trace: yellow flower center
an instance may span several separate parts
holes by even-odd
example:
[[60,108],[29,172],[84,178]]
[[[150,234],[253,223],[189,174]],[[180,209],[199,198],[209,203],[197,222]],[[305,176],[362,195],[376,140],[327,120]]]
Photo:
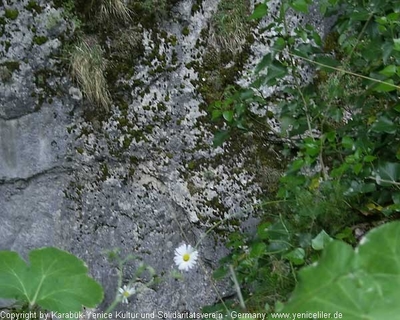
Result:
[[191,256],[187,253],[186,252],[183,256],[183,261],[185,261],[185,262],[189,261],[190,257]]
[[124,291],[123,294],[124,297],[128,298],[130,295],[131,294],[127,291]]

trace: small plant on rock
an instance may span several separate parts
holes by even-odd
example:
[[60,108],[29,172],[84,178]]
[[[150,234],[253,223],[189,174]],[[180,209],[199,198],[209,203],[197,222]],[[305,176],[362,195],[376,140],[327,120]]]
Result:
[[116,19],[121,19],[124,21],[130,21],[132,12],[131,11],[123,0],[101,0],[99,4],[99,13],[101,20],[106,21],[110,19],[110,17]]
[[75,46],[70,54],[72,73],[78,82],[89,101],[97,106],[101,107],[108,112],[111,101],[110,95],[107,89],[107,83],[104,74],[106,64],[102,54],[102,50],[100,46],[96,44],[90,44],[86,41],[82,41]]

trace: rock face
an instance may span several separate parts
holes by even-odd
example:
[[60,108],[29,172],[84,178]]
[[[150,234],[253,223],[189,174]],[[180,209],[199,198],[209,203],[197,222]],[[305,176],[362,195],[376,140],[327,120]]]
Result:
[[[37,6],[30,5],[31,1],[8,1],[0,10],[0,17],[6,17],[6,10],[17,10],[18,16],[1,20],[0,47],[0,179],[0,248],[18,251],[25,256],[31,249],[44,246],[55,246],[72,252],[87,263],[92,276],[104,286],[106,295],[100,311],[110,304],[117,289],[117,275],[115,265],[107,261],[105,251],[119,248],[122,257],[132,253],[137,259],[127,264],[123,273],[124,284],[130,280],[141,261],[153,267],[161,280],[156,286],[147,289],[142,283],[149,280],[146,274],[134,285],[139,289],[137,294],[130,298],[131,304],[117,308],[138,312],[199,310],[202,306],[213,303],[220,297],[232,293],[229,283],[215,284],[210,275],[218,260],[227,253],[221,241],[212,234],[204,237],[206,231],[218,221],[224,220],[223,227],[229,229],[228,217],[247,216],[262,189],[255,172],[262,170],[250,162],[258,159],[252,143],[231,149],[211,148],[212,135],[202,97],[197,91],[202,82],[211,81],[200,77],[201,71],[193,66],[207,54],[207,28],[219,3],[212,0],[203,0],[197,11],[190,1],[183,0],[176,3],[167,22],[160,24],[157,31],[140,27],[133,32],[141,38],[142,52],[134,64],[129,66],[129,76],[117,73],[110,88],[114,101],[106,118],[87,120],[87,103],[81,100],[60,55],[61,43],[71,36],[71,25],[59,9],[45,1],[37,1]],[[199,243],[201,263],[183,275],[183,280],[175,280],[170,273],[177,268],[173,262],[174,250],[182,243]],[[109,40],[102,45],[109,51],[115,48]],[[88,107],[93,115],[101,111]]]

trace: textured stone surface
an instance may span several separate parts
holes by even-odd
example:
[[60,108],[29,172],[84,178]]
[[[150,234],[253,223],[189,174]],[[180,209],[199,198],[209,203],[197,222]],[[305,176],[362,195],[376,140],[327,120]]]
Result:
[[[217,298],[211,273],[226,250],[221,242],[213,233],[204,238],[205,232],[217,222],[230,217],[248,215],[261,190],[255,172],[246,166],[254,150],[251,144],[244,145],[235,151],[211,147],[212,135],[196,84],[202,81],[194,68],[187,63],[201,59],[205,45],[196,46],[208,24],[219,3],[212,0],[204,0],[201,10],[191,15],[192,2],[180,0],[173,9],[171,19],[159,27],[168,37],[161,37],[153,31],[141,29],[144,55],[132,68],[132,76],[119,79],[113,86],[121,88],[124,103],[116,101],[107,120],[86,121],[83,116],[85,103],[59,63],[60,36],[68,36],[68,25],[58,11],[43,1],[37,1],[44,8],[40,14],[26,10],[27,1],[8,1],[8,6],[20,10],[17,20],[7,21],[0,43],[0,63],[16,61],[20,64],[7,79],[0,82],[0,220],[0,249],[16,250],[25,256],[30,249],[50,245],[70,251],[87,262],[91,273],[105,288],[106,296],[100,311],[111,301],[117,289],[117,276],[115,267],[107,261],[105,251],[119,248],[122,256],[134,254],[138,259],[127,264],[123,274],[124,284],[131,279],[140,261],[152,266],[161,279],[159,284],[150,288],[142,288],[147,276],[134,285],[143,290],[130,298],[131,304],[120,309],[139,312],[164,311],[197,311],[204,305],[214,303]],[[184,242],[194,245],[201,240],[200,249],[201,263],[179,280],[172,278],[174,249]],[[221,296],[233,293],[228,283],[217,284]],[[166,57],[161,72],[154,71],[161,63],[154,55]],[[35,36],[46,37],[47,41],[40,45],[33,40]],[[182,35],[182,27],[187,27],[190,34]],[[4,8],[0,7],[0,16],[4,15]],[[10,43],[7,51],[4,42]],[[174,37],[176,41],[165,41]],[[265,174],[265,168],[258,173]]]

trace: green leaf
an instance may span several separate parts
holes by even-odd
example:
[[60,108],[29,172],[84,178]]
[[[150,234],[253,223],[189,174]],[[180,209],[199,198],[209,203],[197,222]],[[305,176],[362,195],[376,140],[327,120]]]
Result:
[[347,149],[352,149],[354,145],[354,143],[353,139],[347,136],[344,136],[342,139],[342,146]]
[[320,142],[313,139],[309,137],[308,137],[304,139],[305,144],[304,145],[306,154],[310,155],[311,156],[315,156],[319,154],[320,152]]
[[286,41],[281,37],[280,36],[277,40],[276,38],[275,44],[274,42],[273,49],[276,51],[280,51],[284,49],[286,45]]
[[[299,274],[299,282],[291,298],[284,308],[283,312],[296,312],[314,311],[318,305],[319,311],[331,312],[342,310],[338,307],[343,304],[344,299],[343,294],[340,294],[340,285],[342,285],[348,290],[354,289],[354,286],[348,285],[344,276],[352,272],[354,268],[355,260],[353,250],[351,246],[339,241],[333,241],[328,244],[322,255],[321,260],[309,267],[303,268]],[[359,318],[350,318],[354,320]],[[353,309],[354,306],[350,304]]]
[[370,12],[363,8],[359,8],[354,11],[354,12],[350,14],[350,18],[353,20],[358,21],[367,21],[370,15]]
[[323,229],[312,241],[311,243],[314,250],[323,250],[327,243],[331,242],[333,240]]
[[213,146],[216,147],[221,146],[226,140],[229,136],[229,131],[225,130],[221,131],[220,131],[216,133],[215,133],[213,141]]
[[272,54],[270,53],[266,55],[265,55],[257,65],[255,69],[255,73],[257,74],[258,73],[262,70],[264,69],[272,63]]
[[396,133],[398,127],[391,119],[384,115],[382,115],[372,124],[371,129],[372,131],[380,133],[384,132],[392,134]]
[[278,79],[283,77],[288,73],[287,69],[283,64],[278,61],[274,61],[269,65],[267,69],[268,70],[267,75],[265,79],[265,82],[270,85],[272,85],[276,84],[277,80]]
[[398,39],[393,39],[394,45],[393,49],[397,51],[400,51],[400,38]]
[[392,199],[395,204],[400,204],[400,192],[397,192],[392,194]]
[[321,69],[328,72],[332,72],[336,71],[332,68],[340,66],[340,62],[331,57],[327,56],[319,56],[315,58],[315,61],[320,64],[319,67]]
[[376,158],[377,160],[377,157],[370,155],[366,155],[363,160],[365,162],[373,162]]
[[90,307],[94,307],[103,300],[103,291],[100,285],[87,275],[88,270],[83,261],[69,253],[52,247],[33,250],[29,253],[29,267],[16,252],[4,251],[0,251],[0,298],[15,299],[27,302],[32,306],[37,305],[45,309],[58,312],[76,312],[81,310],[83,306]]
[[327,245],[319,261],[313,265],[303,268],[299,273],[299,281],[289,301],[282,311],[287,312],[306,313],[322,312],[342,315],[337,318],[357,320],[366,319],[372,320],[393,319],[397,318],[400,311],[398,300],[400,293],[400,250],[398,250],[398,244],[400,240],[400,222],[392,222],[379,227],[369,232],[361,242],[357,249],[353,250],[351,246],[340,241],[334,240]]
[[261,256],[265,253],[266,250],[266,246],[264,242],[258,242],[254,244],[251,247],[250,253],[250,257],[255,258],[257,258]]
[[379,71],[379,73],[389,77],[393,76],[396,72],[397,71],[397,67],[394,65],[388,65],[390,66],[386,66],[383,70]]
[[389,79],[384,82],[380,83],[375,87],[374,86],[374,91],[381,92],[388,92],[396,90],[396,85],[395,87],[393,79]]
[[290,261],[295,265],[299,265],[304,264],[304,262],[305,252],[303,248],[297,248],[284,255],[284,257]]
[[400,178],[400,163],[399,163],[383,162],[385,163],[380,163],[377,169],[376,176],[375,175],[376,182],[378,185],[387,186],[395,185]]
[[269,236],[267,231],[268,227],[272,224],[269,222],[265,222],[258,225],[257,230],[257,234],[259,238],[263,240],[268,239]]
[[233,119],[233,112],[232,110],[228,110],[223,112],[223,117],[227,122],[231,122]]
[[361,163],[356,163],[353,168],[354,173],[358,175],[361,171],[363,168],[363,164]]
[[308,13],[308,4],[306,0],[295,0],[291,2],[290,5],[293,9],[299,12],[306,13]]
[[259,19],[263,17],[267,14],[268,10],[268,8],[266,4],[264,3],[262,3],[257,5],[253,13],[249,18],[250,20]]
[[358,266],[371,275],[374,281],[374,286],[372,291],[372,295],[376,294],[374,304],[370,308],[371,310],[370,315],[371,319],[388,319],[397,317],[396,313],[400,312],[400,308],[397,298],[400,293],[400,271],[398,267],[400,264],[400,254],[398,250],[398,242],[400,239],[400,222],[393,222],[381,226],[370,231],[361,242],[357,255],[359,259]]
[[213,110],[212,113],[212,120],[216,120],[217,119],[221,116],[222,112],[221,110]]
[[383,55],[382,56],[384,64],[387,64],[387,62],[392,53],[392,52],[394,48],[393,44],[391,42],[387,41],[382,46]]

